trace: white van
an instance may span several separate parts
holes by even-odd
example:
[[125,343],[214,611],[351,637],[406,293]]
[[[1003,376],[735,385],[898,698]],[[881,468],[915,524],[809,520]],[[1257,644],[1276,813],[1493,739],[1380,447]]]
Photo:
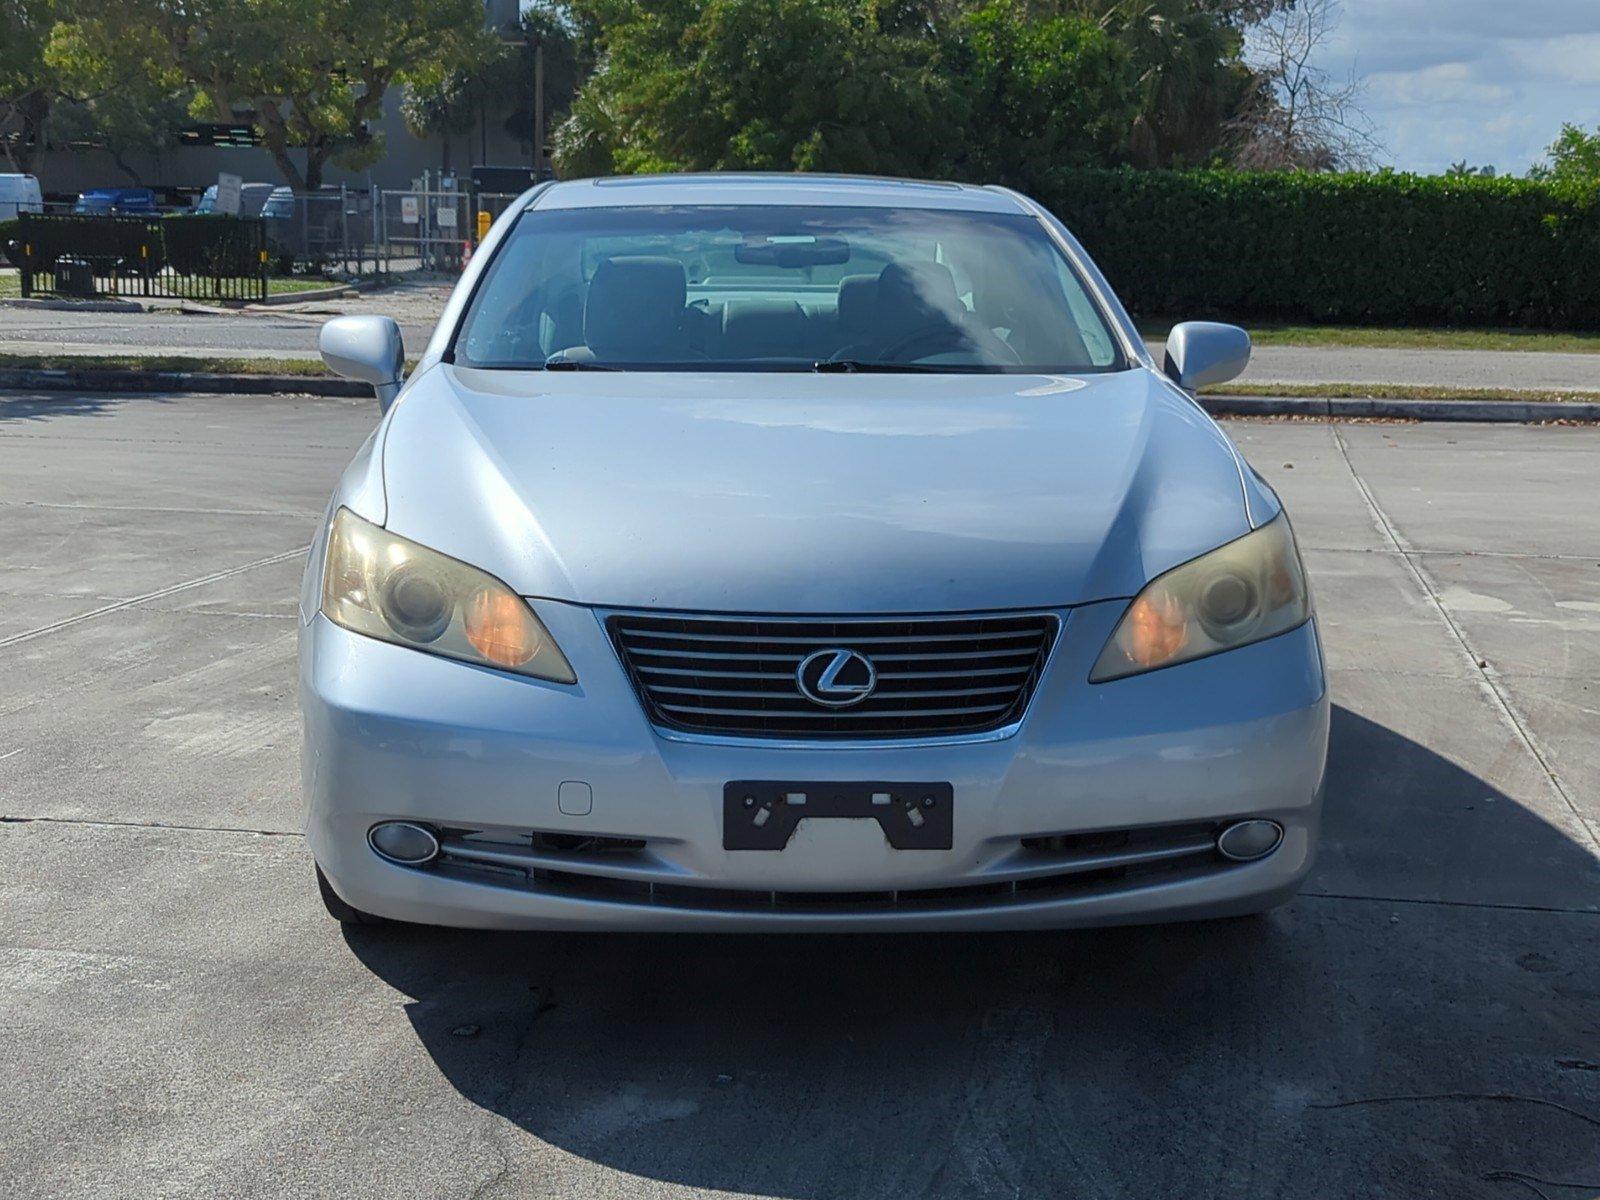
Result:
[[35,176],[22,174],[0,174],[0,220],[14,219],[20,212],[43,213],[41,188]]

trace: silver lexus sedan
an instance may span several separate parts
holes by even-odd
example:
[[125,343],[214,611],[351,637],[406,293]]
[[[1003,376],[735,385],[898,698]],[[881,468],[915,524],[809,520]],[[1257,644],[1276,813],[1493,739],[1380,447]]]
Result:
[[715,175],[561,182],[532,189],[494,224],[407,379],[398,328],[384,317],[339,317],[321,335],[329,366],[374,386],[384,415],[339,482],[308,562],[300,613],[306,826],[326,907],[339,920],[541,929],[724,930],[1020,929],[1243,915],[1284,902],[1307,875],[1317,842],[1330,715],[1318,634],[1294,536],[1279,500],[1194,400],[1193,390],[1242,371],[1251,350],[1243,330],[1204,322],[1176,326],[1158,365],[1096,267],[1062,224],[1030,199],[1000,188],[858,178]]

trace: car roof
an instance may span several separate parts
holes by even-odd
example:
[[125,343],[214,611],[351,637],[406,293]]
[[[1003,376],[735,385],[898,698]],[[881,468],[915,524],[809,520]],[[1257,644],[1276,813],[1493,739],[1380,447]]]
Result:
[[706,173],[602,178],[559,182],[538,193],[529,206],[544,209],[686,205],[814,205],[935,209],[1016,214],[1024,210],[1010,194],[997,189],[959,183],[845,175],[757,173]]

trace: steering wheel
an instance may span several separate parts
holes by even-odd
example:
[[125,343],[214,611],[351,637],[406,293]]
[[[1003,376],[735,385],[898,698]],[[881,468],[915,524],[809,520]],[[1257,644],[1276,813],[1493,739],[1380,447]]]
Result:
[[[888,362],[915,362],[949,348],[968,346],[976,349],[990,357],[1014,365],[1020,364],[1021,359],[1013,349],[991,331],[980,327],[971,328],[942,321],[936,324],[926,325],[899,338],[880,352],[879,359]],[[911,354],[912,349],[917,349],[919,353]]]

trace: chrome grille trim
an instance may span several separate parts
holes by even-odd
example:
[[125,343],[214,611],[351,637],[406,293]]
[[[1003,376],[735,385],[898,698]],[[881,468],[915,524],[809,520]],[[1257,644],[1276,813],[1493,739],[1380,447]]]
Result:
[[[1056,643],[1062,618],[1053,612],[868,617],[734,616],[645,612],[603,613],[606,629],[649,717],[664,735],[690,740],[785,741],[905,744],[909,742],[987,739],[1015,733]],[[808,654],[831,647],[857,650],[881,667],[875,693],[849,708],[826,708],[806,699],[795,684],[795,670]]]
[[1247,869],[1250,865],[1230,862],[1216,852],[1216,835],[1226,822],[1201,823],[1015,839],[1015,850],[980,871],[941,882],[909,883],[901,887],[836,891],[732,887],[682,870],[642,849],[633,853],[541,852],[499,843],[465,849],[466,839],[446,834],[446,851],[435,864],[402,869],[428,871],[543,894],[584,900],[709,912],[807,912],[866,915],[899,911],[973,911],[1128,892]]

